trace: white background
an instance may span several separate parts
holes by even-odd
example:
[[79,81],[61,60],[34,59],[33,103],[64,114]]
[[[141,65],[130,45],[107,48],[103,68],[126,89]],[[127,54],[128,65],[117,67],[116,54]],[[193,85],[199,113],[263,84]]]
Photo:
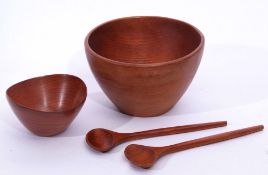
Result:
[[[151,0],[115,0],[111,1],[97,0],[45,0],[0,0],[0,7],[0,100],[0,175],[35,174],[115,174],[119,175],[132,174],[172,174],[233,175],[237,174],[250,175],[254,174],[263,175],[268,175],[268,128],[262,132],[225,142],[181,152],[163,157],[151,170],[143,170],[130,165],[123,155],[123,150],[129,143],[122,144],[107,154],[94,152],[85,144],[84,137],[88,130],[98,127],[102,127],[121,132],[128,132],[163,127],[221,120],[228,120],[228,127],[191,133],[141,140],[132,143],[156,146],[166,145],[213,134],[258,124],[263,124],[268,127],[268,8],[267,1],[230,0],[216,1],[167,0],[161,1]],[[83,41],[87,33],[95,26],[110,19],[135,15],[153,15],[170,17],[186,21],[196,26],[205,34],[206,44],[202,62],[195,78],[185,95],[173,109],[161,117],[143,119],[132,117],[119,113],[102,92],[89,69],[84,51]],[[32,77],[56,73],[65,73],[77,75],[84,80],[88,88],[88,97],[84,106],[74,122],[65,132],[54,137],[46,138],[38,137],[28,132],[17,119],[8,105],[5,95],[6,89],[13,84]]]

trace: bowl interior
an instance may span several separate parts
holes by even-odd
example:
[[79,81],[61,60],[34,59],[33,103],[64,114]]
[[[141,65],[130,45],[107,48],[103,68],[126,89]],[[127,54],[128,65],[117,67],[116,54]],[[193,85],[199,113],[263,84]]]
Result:
[[40,77],[35,78],[23,81],[12,86],[7,90],[7,94],[10,99],[17,104],[24,107],[39,111],[48,112],[59,112],[68,110],[72,109],[76,107],[85,100],[87,91],[84,82],[80,79],[74,76],[62,74],[56,75],[51,75]]
[[200,45],[202,37],[199,31],[191,25],[177,20],[159,17],[131,17],[114,20],[106,23],[94,29],[89,36],[88,41],[89,47],[96,53],[102,56],[115,61],[139,64],[156,63],[170,61],[184,56],[190,53]]

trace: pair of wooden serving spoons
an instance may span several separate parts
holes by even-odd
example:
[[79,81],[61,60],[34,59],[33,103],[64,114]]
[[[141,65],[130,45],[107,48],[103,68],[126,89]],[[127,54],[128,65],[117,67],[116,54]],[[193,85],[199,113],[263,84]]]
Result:
[[[127,159],[132,163],[137,166],[144,168],[149,168],[161,157],[167,154],[185,150],[197,147],[219,142],[235,138],[257,132],[263,130],[264,126],[262,125],[255,126],[246,128],[223,133],[201,138],[180,143],[172,145],[160,147],[155,147],[132,144],[127,146],[124,152]],[[106,152],[110,150],[116,146],[124,142],[134,140],[152,137],[168,135],[197,131],[214,128],[225,126],[227,125],[227,121],[219,121],[217,122],[205,123],[164,128],[131,133],[120,133],[101,128],[94,129],[88,132],[86,136],[86,140],[87,144],[95,150],[102,152]]]

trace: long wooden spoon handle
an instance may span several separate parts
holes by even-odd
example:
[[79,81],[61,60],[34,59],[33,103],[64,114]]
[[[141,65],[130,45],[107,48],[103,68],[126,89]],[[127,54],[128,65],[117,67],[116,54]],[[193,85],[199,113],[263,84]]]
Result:
[[188,125],[171,127],[165,128],[156,129],[138,132],[130,133],[125,133],[125,141],[127,140],[131,140],[144,138],[160,136],[176,134],[203,130],[220,127],[226,126],[227,125],[227,121],[220,121],[216,122],[204,123]]
[[162,151],[162,155],[174,152],[185,150],[193,148],[202,146],[219,142],[235,138],[243,136],[260,131],[264,129],[264,126],[262,125],[257,125],[259,126],[255,126],[237,130],[232,131],[214,135],[197,139],[188,141],[173,145],[162,147],[160,147]]

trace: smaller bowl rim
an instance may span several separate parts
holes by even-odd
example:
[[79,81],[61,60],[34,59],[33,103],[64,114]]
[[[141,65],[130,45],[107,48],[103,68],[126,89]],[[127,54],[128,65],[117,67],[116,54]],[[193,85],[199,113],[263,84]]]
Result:
[[[25,108],[29,110],[36,111],[36,112],[53,113],[59,113],[68,112],[74,110],[79,106],[84,103],[87,97],[87,87],[83,80],[80,78],[74,75],[68,74],[51,74],[47,75],[39,76],[23,80],[19,82],[14,84],[7,89],[6,91],[6,95],[10,101],[20,107]],[[39,110],[32,108],[28,106],[22,105],[24,104],[19,103],[10,96],[9,93],[14,86],[24,83],[28,81],[29,81],[42,78],[50,77],[54,77],[56,76],[67,77],[71,77],[79,80],[82,84],[85,90],[85,95],[82,100],[78,104],[71,108],[70,109],[62,110],[49,111]]]
[[[204,45],[205,40],[204,36],[200,30],[194,26],[188,23],[181,20],[176,19],[167,17],[159,16],[129,16],[127,17],[123,17],[110,20],[102,23],[93,28],[87,35],[84,41],[84,45],[87,50],[93,55],[98,58],[100,58],[110,63],[119,65],[123,66],[136,67],[153,67],[167,65],[178,62],[180,62],[188,58],[189,58],[201,49]],[[189,53],[181,57],[168,61],[164,62],[152,63],[130,63],[126,62],[118,61],[111,59],[105,57],[101,55],[96,52],[90,47],[88,42],[89,40],[89,38],[94,31],[95,31],[100,27],[112,22],[114,22],[126,19],[132,19],[135,18],[155,18],[164,19],[178,23],[183,23],[181,24],[187,25],[195,30],[199,35],[201,39],[199,45],[193,50]]]

